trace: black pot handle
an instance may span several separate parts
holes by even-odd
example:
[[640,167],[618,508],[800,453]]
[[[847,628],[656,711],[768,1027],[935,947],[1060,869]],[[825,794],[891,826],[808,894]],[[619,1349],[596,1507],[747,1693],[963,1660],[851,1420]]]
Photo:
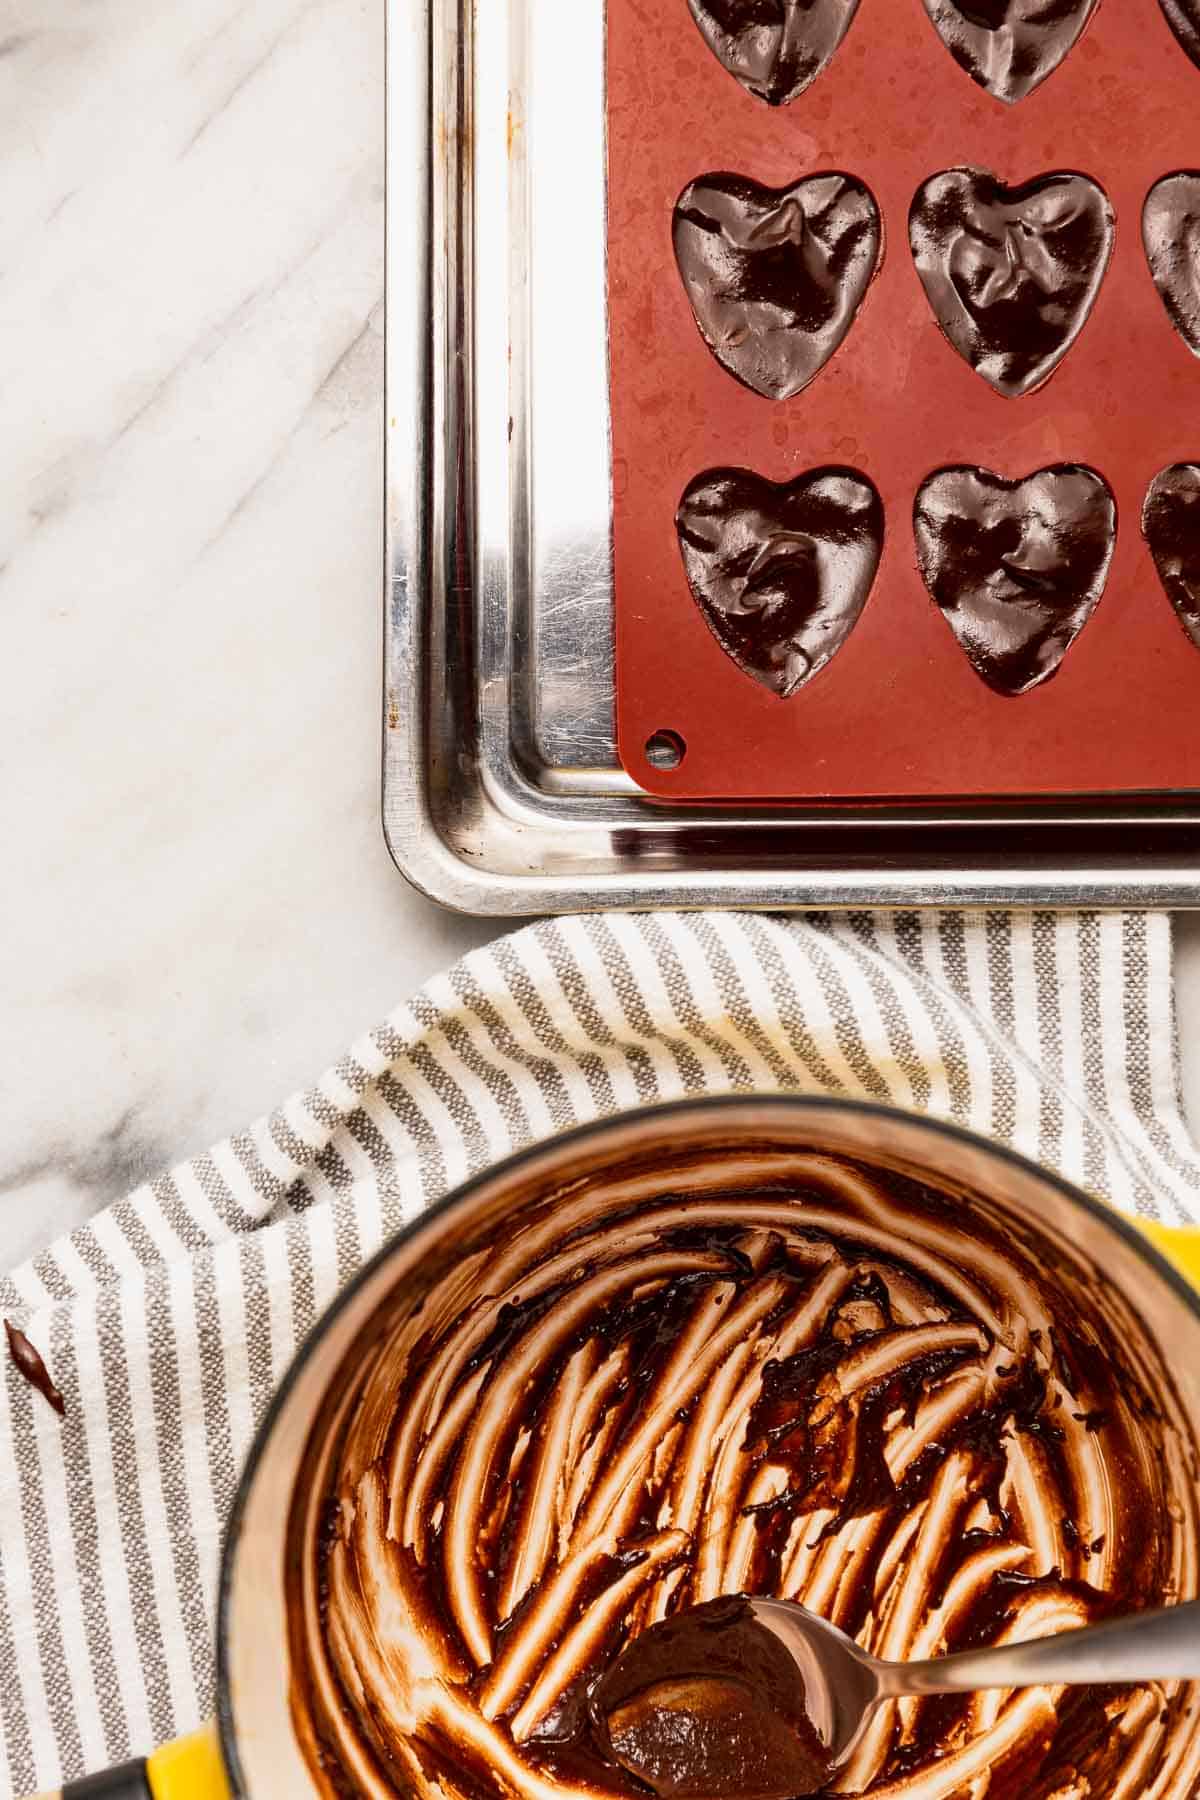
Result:
[[63,1800],[154,1800],[145,1759],[135,1759],[111,1770],[82,1778],[66,1785],[62,1791]]
[[215,1726],[211,1724],[200,1731],[162,1747],[147,1758],[130,1761],[111,1770],[66,1783],[57,1796],[42,1796],[40,1800],[229,1800],[230,1790]]

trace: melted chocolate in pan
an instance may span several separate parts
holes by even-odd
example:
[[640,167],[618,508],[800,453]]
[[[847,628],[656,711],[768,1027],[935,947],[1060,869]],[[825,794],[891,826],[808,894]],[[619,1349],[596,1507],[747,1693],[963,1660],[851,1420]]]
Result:
[[1160,0],[1162,11],[1181,45],[1192,61],[1200,68],[1200,0]]
[[1143,216],[1143,241],[1153,278],[1172,322],[1192,353],[1200,357],[1200,171],[1179,171],[1162,178],[1147,195]]
[[922,486],[913,512],[918,558],[924,581],[978,675],[997,693],[1013,698],[1051,679],[1101,598],[1115,544],[1117,509],[1109,487],[1094,470],[1062,464],[1013,482],[979,468],[953,467],[936,472]]
[[737,174],[712,174],[691,183],[680,197],[674,213],[673,238],[678,267],[701,333],[718,361],[749,388],[768,399],[787,400],[813,380],[845,338],[879,263],[882,245],[881,219],[874,199],[862,182],[842,173],[821,173],[776,191]]
[[1010,104],[1020,101],[1042,83],[1070,53],[1096,10],[1098,0],[924,0],[926,11],[951,54],[975,82],[998,99]]
[[710,629],[728,655],[748,675],[785,699],[819,674],[846,641],[865,605],[881,557],[884,523],[883,508],[873,484],[850,469],[827,468],[809,472],[791,483],[777,484],[745,470],[711,470],[697,477],[683,494],[675,521],[690,588]]
[[914,260],[940,328],[958,353],[1000,394],[1015,399],[1040,387],[1057,368],[1082,329],[1102,283],[1114,245],[1114,216],[1104,190],[1084,175],[1068,172],[1052,173],[1010,189],[989,172],[960,167],[936,174],[917,191],[910,214],[910,241]]
[[1200,464],[1182,463],[1165,470],[1157,476],[1148,491],[1141,524],[1160,578],[1184,630],[1194,645],[1200,648]]
[[[331,1409],[318,1500],[301,1476],[291,1537],[293,1706],[325,1792],[422,1800],[644,1800],[646,1787],[613,1762],[614,1739],[665,1797],[756,1792],[766,1712],[793,1735],[764,1747],[787,1754],[798,1794],[829,1789],[802,1695],[772,1646],[746,1642],[736,1598],[696,1619],[686,1609],[737,1594],[788,1594],[819,1609],[874,1653],[899,1659],[1053,1633],[1171,1598],[1200,1541],[1193,1441],[1162,1358],[1131,1306],[1060,1244],[986,1204],[822,1155],[797,1154],[759,1187],[743,1159],[729,1187],[643,1169],[611,1187],[534,1193],[445,1265],[355,1352],[346,1410]],[[1028,1691],[992,1707],[969,1696],[918,1700],[835,1778],[839,1792],[933,1800],[968,1794],[986,1769],[989,1800],[1142,1794],[1151,1767],[1164,1800],[1191,1800],[1200,1763],[1194,1688]],[[628,1650],[649,1680],[707,1670],[709,1691],[694,1698],[622,1686]],[[687,1746],[665,1740],[669,1714],[692,1733]]]
[[688,0],[691,13],[705,40],[723,67],[754,95],[773,106],[789,102],[805,91],[833,58],[857,10],[858,0]]

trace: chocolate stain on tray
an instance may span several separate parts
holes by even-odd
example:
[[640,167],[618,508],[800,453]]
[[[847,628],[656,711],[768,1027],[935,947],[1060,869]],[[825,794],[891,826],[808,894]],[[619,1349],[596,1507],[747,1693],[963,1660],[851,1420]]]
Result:
[[57,1413],[65,1416],[66,1408],[64,1397],[54,1382],[40,1353],[21,1330],[5,1318],[4,1323],[11,1361],[26,1382],[40,1393]]

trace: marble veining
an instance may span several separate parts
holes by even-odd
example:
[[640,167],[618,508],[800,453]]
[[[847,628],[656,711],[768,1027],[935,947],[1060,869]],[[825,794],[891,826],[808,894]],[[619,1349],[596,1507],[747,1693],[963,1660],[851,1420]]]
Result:
[[495,928],[442,915],[407,889],[391,867],[377,826],[383,246],[383,16],[380,6],[327,0],[196,0],[186,9],[137,0],[0,0],[0,685],[0,811],[5,875],[0,890],[0,1260],[7,1265],[168,1163],[204,1147],[308,1081],[410,988]]

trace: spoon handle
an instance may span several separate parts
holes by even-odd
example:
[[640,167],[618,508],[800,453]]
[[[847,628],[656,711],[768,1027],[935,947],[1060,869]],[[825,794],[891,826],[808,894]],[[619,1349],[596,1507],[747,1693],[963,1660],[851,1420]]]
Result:
[[1060,1684],[1125,1683],[1177,1679],[1200,1679],[1200,1600],[1173,1607],[1139,1614],[1089,1628],[994,1649],[966,1652],[927,1662],[888,1665],[884,1687],[888,1695],[944,1693]]

